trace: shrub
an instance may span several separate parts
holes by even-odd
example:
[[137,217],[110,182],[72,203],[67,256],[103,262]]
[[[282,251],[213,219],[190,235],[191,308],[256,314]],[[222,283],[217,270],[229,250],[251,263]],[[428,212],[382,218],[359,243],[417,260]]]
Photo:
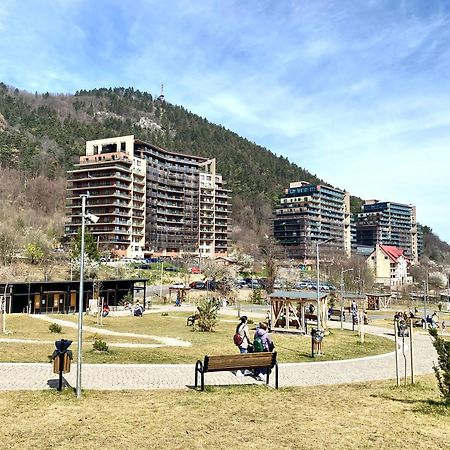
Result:
[[123,306],[127,303],[133,304],[133,297],[131,293],[129,291],[128,293],[123,296],[123,298],[117,303],[121,306]]
[[101,339],[98,338],[94,340],[93,345],[93,350],[98,352],[102,352],[106,353],[109,352],[109,348],[106,342]]
[[51,333],[58,333],[58,334],[62,332],[62,326],[56,323],[51,323],[48,328]]
[[450,341],[447,341],[438,336],[437,328],[430,328],[429,332],[433,339],[433,345],[437,351],[438,357],[438,365],[433,364],[433,367],[437,381],[439,389],[442,395],[446,401],[450,401]]
[[195,329],[204,332],[212,332],[217,322],[217,314],[220,308],[221,303],[219,299],[211,298],[202,301],[198,307],[198,318],[196,321]]
[[261,289],[253,289],[249,296],[250,297],[249,299],[251,303],[256,304],[266,304],[266,300],[263,294],[263,290]]
[[336,304],[336,298],[334,294],[333,294],[329,296],[328,305],[330,308],[334,308]]

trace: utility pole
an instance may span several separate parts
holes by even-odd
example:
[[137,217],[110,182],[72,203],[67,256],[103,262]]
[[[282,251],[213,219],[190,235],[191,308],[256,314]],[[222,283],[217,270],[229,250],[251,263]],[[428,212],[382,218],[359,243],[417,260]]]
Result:
[[83,300],[84,294],[84,281],[85,237],[85,226],[86,216],[85,212],[86,206],[86,195],[81,195],[82,207],[82,217],[81,240],[80,265],[79,297],[78,308],[78,335],[77,358],[76,397],[81,398],[81,386],[82,346],[82,336],[83,314],[84,304]]

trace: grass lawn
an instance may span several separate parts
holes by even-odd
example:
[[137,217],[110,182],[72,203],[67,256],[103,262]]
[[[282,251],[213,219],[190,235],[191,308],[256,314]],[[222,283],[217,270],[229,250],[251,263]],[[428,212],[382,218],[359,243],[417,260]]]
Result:
[[395,388],[392,382],[377,382],[351,385],[302,388],[287,388],[276,391],[260,386],[244,386],[207,388],[206,392],[184,391],[109,392],[93,391],[84,392],[82,399],[77,401],[72,391],[0,392],[0,415],[2,422],[0,433],[1,447],[11,449],[35,448],[126,449],[136,448],[199,449],[209,448],[224,449],[259,449],[263,448],[286,449],[404,449],[447,449],[450,441],[450,404],[445,405],[440,400],[433,376],[426,376],[414,386]]
[[[166,347],[145,349],[135,349],[111,347],[108,354],[90,352],[93,334],[88,332],[84,333],[85,362],[92,363],[193,363],[198,359],[202,359],[205,354],[224,354],[238,352],[231,339],[237,322],[234,318],[225,316],[221,318],[214,333],[203,333],[186,326],[186,319],[189,313],[170,313],[169,317],[158,314],[147,314],[142,318],[128,317],[109,317],[104,320],[104,328],[110,330],[179,338],[192,343],[191,347]],[[394,343],[388,339],[366,334],[364,344],[359,343],[358,334],[350,331],[332,330],[325,339],[323,346],[323,355],[319,360],[332,360],[363,357],[393,351]],[[5,337],[52,340],[63,338],[76,340],[76,330],[63,326],[63,334],[53,334],[48,331],[49,323],[31,318],[24,315],[13,315],[8,318],[8,328],[14,333]],[[310,353],[311,340],[309,336],[274,334],[273,337],[280,362],[311,362]],[[0,343],[0,362],[46,362],[53,349],[50,344],[24,344]],[[153,343],[153,340],[105,335],[101,336],[107,343],[120,342],[132,342]],[[96,318],[85,317],[84,325],[96,326]],[[54,317],[76,322],[77,317],[73,315]],[[250,328],[252,335],[255,325],[251,325]],[[76,345],[72,345],[71,349],[76,350]]]

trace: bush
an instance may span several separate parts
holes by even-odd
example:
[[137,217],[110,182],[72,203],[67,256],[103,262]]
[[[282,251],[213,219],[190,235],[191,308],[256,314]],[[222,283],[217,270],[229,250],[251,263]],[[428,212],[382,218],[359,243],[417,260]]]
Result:
[[98,352],[102,352],[106,353],[109,352],[109,348],[106,342],[101,339],[98,338],[94,340],[93,345],[93,350]]
[[58,333],[58,334],[62,332],[62,326],[56,323],[51,323],[48,328],[51,333]]
[[450,341],[447,341],[438,336],[437,328],[430,328],[429,332],[433,339],[433,345],[437,351],[438,357],[438,365],[433,364],[433,367],[437,381],[439,389],[442,395],[446,401],[450,401]]
[[211,298],[202,301],[198,307],[198,318],[196,321],[195,329],[204,332],[212,332],[217,322],[217,314],[220,308],[221,302],[219,299]]
[[261,304],[266,304],[266,300],[264,296],[264,293],[262,289],[253,289],[249,296],[250,303],[257,304],[263,305]]
[[128,293],[123,296],[123,298],[117,303],[121,306],[123,306],[127,303],[133,304],[133,297],[131,293],[129,291]]

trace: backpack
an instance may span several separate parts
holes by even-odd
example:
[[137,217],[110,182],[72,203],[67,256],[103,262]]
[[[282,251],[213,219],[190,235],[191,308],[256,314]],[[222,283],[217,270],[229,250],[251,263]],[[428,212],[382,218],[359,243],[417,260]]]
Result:
[[233,337],[233,341],[236,346],[241,346],[244,340],[242,336],[238,333],[235,333]]
[[264,347],[262,341],[260,337],[256,337],[253,342],[254,352],[264,352]]

